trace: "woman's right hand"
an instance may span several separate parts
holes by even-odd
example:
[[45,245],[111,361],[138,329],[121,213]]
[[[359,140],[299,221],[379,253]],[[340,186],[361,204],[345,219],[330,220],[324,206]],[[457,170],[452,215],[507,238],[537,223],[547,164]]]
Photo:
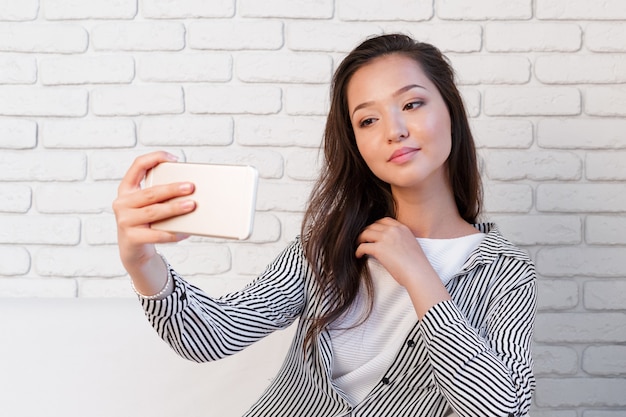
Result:
[[116,220],[119,251],[121,260],[125,268],[134,279],[136,273],[141,276],[147,264],[157,256],[154,244],[161,243],[175,242],[185,239],[187,235],[151,229],[150,223],[190,212],[195,209],[195,202],[190,199],[183,199],[175,201],[168,201],[174,198],[191,194],[194,188],[193,184],[188,182],[167,184],[141,189],[141,182],[149,170],[162,162],[173,162],[177,160],[175,156],[163,151],[159,151],[143,155],[135,159],[123,178],[118,188],[118,194],[112,205]]

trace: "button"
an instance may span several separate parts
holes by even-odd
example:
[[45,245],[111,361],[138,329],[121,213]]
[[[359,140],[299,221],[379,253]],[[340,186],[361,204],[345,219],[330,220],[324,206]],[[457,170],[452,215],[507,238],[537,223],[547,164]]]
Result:
[[412,348],[412,346],[413,348],[416,344],[414,340],[408,340],[407,342],[407,346]]
[[382,382],[384,385],[388,385],[390,382],[389,378],[385,377],[382,378]]
[[186,294],[187,293],[182,293],[179,298],[180,301],[185,301],[187,299]]

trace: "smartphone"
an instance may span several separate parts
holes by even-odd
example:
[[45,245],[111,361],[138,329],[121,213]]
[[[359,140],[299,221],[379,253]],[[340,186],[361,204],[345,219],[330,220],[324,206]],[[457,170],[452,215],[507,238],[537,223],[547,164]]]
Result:
[[238,165],[225,165],[173,162],[164,162],[149,170],[144,181],[144,187],[177,182],[192,182],[195,186],[194,192],[187,196],[174,199],[193,199],[197,205],[193,212],[188,213],[152,223],[150,228],[173,232],[212,237],[243,240],[248,238],[252,231],[256,201],[256,195],[258,183],[258,172],[254,167]]

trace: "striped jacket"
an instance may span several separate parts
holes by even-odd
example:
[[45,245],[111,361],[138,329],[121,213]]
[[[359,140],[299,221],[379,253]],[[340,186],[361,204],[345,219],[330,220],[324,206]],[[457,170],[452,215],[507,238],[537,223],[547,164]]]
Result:
[[260,276],[242,290],[219,298],[212,298],[185,281],[170,267],[175,285],[174,294],[162,300],[140,300],[148,318],[161,337],[181,356],[198,362],[215,360],[237,352],[275,330],[287,327],[298,319],[296,335],[279,374],[245,416],[282,417],[315,417],[352,416],[373,417],[446,416],[454,410],[460,417],[511,416],[527,416],[535,384],[530,348],[536,305],[536,278],[533,264],[526,254],[504,239],[493,224],[478,224],[477,228],[488,235],[469,257],[460,271],[446,286],[453,300],[437,303],[412,329],[385,375],[361,403],[351,407],[331,380],[332,349],[328,332],[322,332],[306,351],[301,347],[311,320],[330,306],[329,297],[323,295],[313,278],[299,239],[291,243],[267,268]]

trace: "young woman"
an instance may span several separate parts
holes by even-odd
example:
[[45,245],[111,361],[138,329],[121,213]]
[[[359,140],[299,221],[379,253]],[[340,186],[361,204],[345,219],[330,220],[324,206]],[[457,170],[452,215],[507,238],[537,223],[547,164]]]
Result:
[[115,204],[121,258],[132,279],[147,316],[158,333],[179,355],[194,361],[212,361],[239,351],[258,339],[299,319],[293,343],[278,375],[246,416],[480,416],[522,416],[528,413],[535,384],[530,349],[536,302],[536,281],[534,267],[528,256],[502,237],[494,224],[478,223],[481,189],[473,141],[466,114],[449,65],[438,49],[397,33],[368,39],[351,52],[336,70],[324,140],[325,166],[310,199],[300,235],[253,282],[240,291],[215,299],[183,280],[156,252],[153,244],[178,241],[185,237],[149,229],[150,222],[192,211],[194,202],[172,203],[169,199],[190,194],[193,184],[173,184],[141,190],[139,183],[148,169],[172,157],[162,151],[137,158],[124,178]]

